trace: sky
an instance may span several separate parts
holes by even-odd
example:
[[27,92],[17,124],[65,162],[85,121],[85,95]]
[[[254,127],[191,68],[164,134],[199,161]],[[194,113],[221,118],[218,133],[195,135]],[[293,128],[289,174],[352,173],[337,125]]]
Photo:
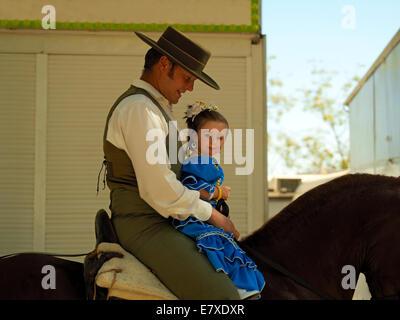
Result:
[[[355,0],[351,1],[327,0],[262,0],[261,32],[266,35],[267,49],[267,61],[271,68],[267,74],[267,79],[279,79],[284,83],[284,94],[295,96],[300,88],[309,85],[312,64],[324,69],[337,72],[332,81],[338,88],[355,75],[362,77],[368,70],[398,30],[400,26],[400,0]],[[284,117],[279,125],[272,123],[268,123],[268,128],[270,135],[280,129],[296,135],[320,124],[311,117],[307,117],[300,105]],[[269,175],[296,174],[294,170],[285,167],[276,155],[269,154]],[[277,58],[269,60],[272,55]]]

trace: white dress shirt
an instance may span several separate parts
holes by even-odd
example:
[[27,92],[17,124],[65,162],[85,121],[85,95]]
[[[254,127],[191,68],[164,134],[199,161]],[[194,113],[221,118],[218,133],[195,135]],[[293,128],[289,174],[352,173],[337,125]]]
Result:
[[[165,217],[172,217],[181,220],[193,216],[203,221],[210,219],[212,211],[211,205],[199,198],[200,192],[188,189],[178,180],[172,169],[168,158],[165,164],[151,164],[146,159],[146,151],[155,141],[146,141],[146,133],[152,129],[161,129],[166,137],[168,133],[168,124],[158,107],[147,97],[141,94],[136,94],[124,98],[115,109],[109,121],[108,133],[106,139],[116,147],[125,151],[132,162],[137,180],[140,197],[161,215]],[[156,89],[148,83],[142,80],[137,80],[132,85],[146,90],[161,106],[172,120],[175,120],[168,100]]]

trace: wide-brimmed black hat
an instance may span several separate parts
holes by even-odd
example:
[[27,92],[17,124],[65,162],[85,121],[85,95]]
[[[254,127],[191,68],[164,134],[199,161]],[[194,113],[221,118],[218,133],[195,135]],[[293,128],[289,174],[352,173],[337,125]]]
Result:
[[179,65],[206,84],[219,91],[219,86],[213,79],[203,72],[205,66],[211,55],[209,51],[206,50],[188,38],[180,32],[172,27],[168,27],[161,36],[159,40],[156,42],[143,34],[138,32],[135,32],[137,36],[156,50],[167,57],[171,60]]

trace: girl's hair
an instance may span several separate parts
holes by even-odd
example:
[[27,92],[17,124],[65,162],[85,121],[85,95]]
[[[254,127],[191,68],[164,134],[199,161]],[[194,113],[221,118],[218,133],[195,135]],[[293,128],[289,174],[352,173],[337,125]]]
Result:
[[218,111],[210,110],[203,110],[194,117],[194,121],[193,118],[186,118],[186,123],[188,128],[191,129],[195,130],[197,132],[203,126],[205,122],[210,121],[214,121],[218,122],[223,123],[226,125],[227,129],[229,129],[229,124],[225,117],[220,113]]

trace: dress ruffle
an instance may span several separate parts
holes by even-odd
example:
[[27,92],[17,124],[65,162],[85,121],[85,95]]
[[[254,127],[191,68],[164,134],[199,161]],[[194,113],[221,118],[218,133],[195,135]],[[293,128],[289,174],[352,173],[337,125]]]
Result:
[[247,291],[256,291],[261,292],[265,284],[264,278],[257,268],[255,264],[239,246],[234,239],[233,234],[224,232],[223,230],[201,221],[193,217],[187,219],[182,221],[178,220],[173,220],[174,227],[183,233],[195,240],[198,250],[205,253],[216,271],[221,271],[228,275],[237,288],[243,289]]

